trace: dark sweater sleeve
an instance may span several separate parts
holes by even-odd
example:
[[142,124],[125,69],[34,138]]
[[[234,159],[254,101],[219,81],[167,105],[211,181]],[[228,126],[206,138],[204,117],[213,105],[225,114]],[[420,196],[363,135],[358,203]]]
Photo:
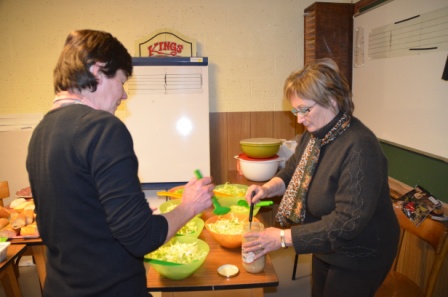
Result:
[[76,144],[83,160],[82,155],[86,155],[91,169],[91,174],[95,180],[100,201],[103,207],[106,219],[113,237],[123,245],[134,256],[140,257],[164,244],[168,230],[168,223],[164,217],[159,215],[153,215],[142,191],[139,179],[137,175],[138,169],[138,161],[133,149],[133,143],[130,133],[122,122],[117,118],[104,113],[104,118],[85,119],[83,126],[79,127]]
[[[313,209],[317,203],[330,206],[324,212],[315,214],[316,221],[292,227],[292,235],[295,249],[301,253],[328,253],[337,251],[339,253],[363,255],[372,255],[376,253],[378,242],[374,235],[377,231],[371,221],[377,208],[378,201],[387,191],[387,181],[384,180],[387,175],[387,166],[376,140],[372,137],[362,137],[358,134],[348,131],[327,148],[327,153],[315,174],[309,199],[315,199]],[[322,210],[327,207],[322,206]],[[371,233],[368,228],[372,228]]]

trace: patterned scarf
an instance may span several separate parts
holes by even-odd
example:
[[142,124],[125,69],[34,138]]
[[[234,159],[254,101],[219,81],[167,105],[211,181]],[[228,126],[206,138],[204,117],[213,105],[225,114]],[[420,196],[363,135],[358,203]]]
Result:
[[275,219],[284,227],[304,222],[306,210],[306,199],[309,187],[317,165],[319,158],[321,147],[331,142],[341,134],[350,126],[351,116],[344,114],[342,116],[329,132],[321,139],[312,136],[307,145],[299,163],[280,203],[278,212]]

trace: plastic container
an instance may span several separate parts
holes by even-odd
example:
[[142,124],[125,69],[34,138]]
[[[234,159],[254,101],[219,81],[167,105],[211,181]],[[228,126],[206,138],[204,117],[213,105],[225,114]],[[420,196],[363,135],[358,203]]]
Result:
[[0,242],[0,262],[4,261],[6,259],[7,255],[7,250],[10,244],[10,242]]
[[249,139],[245,139],[240,141],[240,145],[243,152],[248,156],[254,158],[269,158],[275,156],[279,150],[281,143],[281,139],[269,138],[251,138]]
[[[246,252],[242,248],[242,264],[245,270],[250,273],[258,273],[263,271],[265,266],[265,255],[254,261],[254,256],[259,253],[261,250],[253,252]],[[250,229],[250,223],[248,222],[244,224],[244,228],[242,242],[243,243],[252,241],[254,239],[250,237],[246,238],[245,239],[244,234],[252,232],[259,232],[264,230],[264,225],[260,222],[255,222],[253,221]]]
[[280,162],[284,159],[277,156],[271,158],[259,159],[251,158],[244,154],[239,154],[241,155],[235,156],[235,159],[239,160],[239,165],[243,175],[249,180],[253,181],[262,182],[266,181],[270,179],[277,173]]

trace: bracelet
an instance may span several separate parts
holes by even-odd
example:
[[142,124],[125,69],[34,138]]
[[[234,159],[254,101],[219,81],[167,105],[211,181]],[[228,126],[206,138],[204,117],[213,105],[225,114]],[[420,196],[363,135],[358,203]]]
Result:
[[281,247],[285,249],[289,247],[286,246],[284,230],[283,229],[280,231]]

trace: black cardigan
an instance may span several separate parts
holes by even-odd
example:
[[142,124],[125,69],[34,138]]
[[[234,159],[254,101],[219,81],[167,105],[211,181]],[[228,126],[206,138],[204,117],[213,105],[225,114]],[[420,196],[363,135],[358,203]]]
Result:
[[124,124],[112,114],[76,104],[50,111],[36,128],[30,141],[27,161],[30,183],[35,201],[38,227],[43,241],[48,248],[47,276],[44,288],[44,296],[148,296],[143,256],[164,243],[168,229],[168,223],[164,217],[152,214],[141,188],[137,174],[138,164],[130,134]]
[[[391,203],[389,191],[387,162],[376,136],[356,118],[352,118],[350,127],[332,142],[322,147],[319,161],[309,189],[306,205],[306,216],[304,224],[291,227],[292,239],[296,253],[301,254],[312,253],[323,261],[336,266],[356,270],[367,270],[374,269],[391,264],[396,254],[399,234],[399,226]],[[294,154],[286,163],[285,168],[276,175],[282,179],[287,186],[311,136],[307,131],[301,138]],[[339,114],[334,120],[313,134],[321,139],[333,126],[342,114]]]

